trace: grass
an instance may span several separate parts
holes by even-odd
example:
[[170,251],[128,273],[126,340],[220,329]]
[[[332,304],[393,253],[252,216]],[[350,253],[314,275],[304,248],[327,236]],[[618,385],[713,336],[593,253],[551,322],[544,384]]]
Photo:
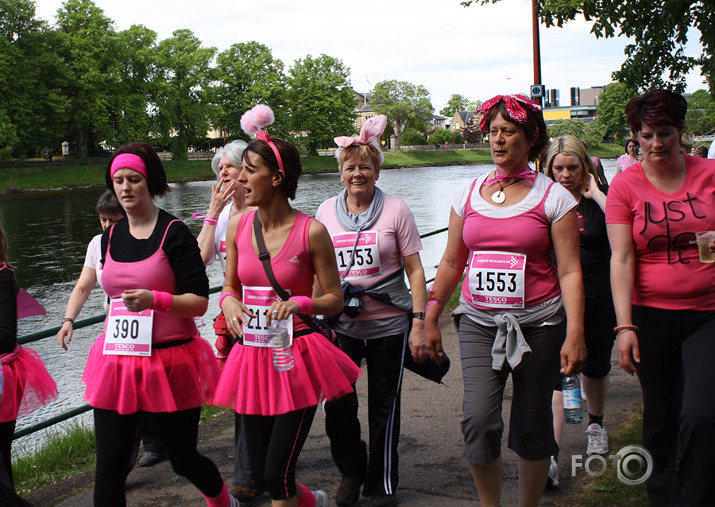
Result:
[[[33,190],[63,189],[77,187],[103,187],[105,183],[105,167],[102,163],[91,165],[66,165],[47,167],[28,166],[24,167],[16,167],[0,170],[0,194]],[[460,150],[449,150],[429,151],[386,152],[383,167],[390,169],[408,167],[458,165],[470,164],[491,163],[490,149]],[[164,163],[170,182],[176,182],[198,180],[213,180],[214,176],[211,167],[210,160],[192,160],[188,161],[168,161]],[[301,159],[305,173],[337,172],[337,160],[331,156],[308,156]],[[600,157],[614,157],[622,154],[623,148],[617,145],[601,145],[590,153]]]
[[[615,473],[612,460],[607,460],[608,466],[607,472],[599,477],[587,477],[583,479],[580,491],[575,492],[566,500],[557,504],[561,507],[569,507],[573,505],[578,505],[584,507],[598,507],[611,505],[624,506],[637,506],[649,504],[646,492],[645,484],[633,486],[624,484],[618,480]],[[633,418],[618,426],[613,432],[609,432],[609,440],[613,455],[627,445],[641,445],[642,412],[638,412]],[[592,468],[597,469],[599,463],[594,463]]]
[[[52,431],[46,442],[38,452],[19,459],[13,463],[13,474],[17,491],[21,495],[35,489],[94,469],[96,461],[96,454],[94,430],[76,423],[65,429]],[[201,413],[201,423],[217,417],[229,411],[225,408],[213,406],[203,406]]]

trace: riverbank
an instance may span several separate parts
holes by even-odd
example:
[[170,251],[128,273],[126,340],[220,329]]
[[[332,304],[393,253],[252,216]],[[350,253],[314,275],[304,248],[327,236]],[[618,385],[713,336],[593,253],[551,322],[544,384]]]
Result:
[[[0,194],[35,191],[58,190],[87,187],[105,187],[105,168],[104,164],[80,165],[69,165],[46,167],[33,167],[31,163],[25,167],[17,167],[0,170]],[[432,167],[491,163],[490,149],[476,149],[474,150],[454,150],[386,152],[383,169],[395,169],[411,167]],[[169,181],[176,182],[209,180],[214,178],[209,159],[192,161],[166,161],[165,166]],[[337,172],[337,163],[334,157],[324,156],[308,156],[301,159],[305,173],[324,173]],[[612,158],[622,154],[622,147],[611,144],[604,144],[591,151],[591,154],[603,158]]]

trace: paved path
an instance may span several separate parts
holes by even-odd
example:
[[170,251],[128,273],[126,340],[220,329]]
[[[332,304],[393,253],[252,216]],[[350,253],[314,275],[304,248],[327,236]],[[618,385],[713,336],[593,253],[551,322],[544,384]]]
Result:
[[[402,432],[400,447],[400,482],[398,494],[399,504],[406,506],[459,506],[474,505],[478,499],[468,466],[462,456],[462,436],[460,427],[462,396],[461,368],[456,334],[451,325],[444,325],[445,348],[452,361],[452,369],[445,378],[445,385],[437,385],[406,371],[403,391]],[[129,506],[201,506],[205,504],[200,494],[188,481],[174,474],[169,464],[165,462],[148,469],[136,467],[129,476],[127,484],[127,501]],[[297,471],[298,479],[312,489],[324,489],[333,498],[340,476],[330,457],[328,440],[324,431],[324,415],[318,411],[309,437],[300,458]],[[640,408],[640,390],[636,379],[628,376],[619,368],[615,354],[612,360],[611,386],[606,417],[606,428],[613,428],[630,417],[635,409]],[[568,504],[568,496],[584,473],[580,471],[575,479],[570,476],[571,455],[585,454],[586,441],[584,424],[576,426],[566,425],[561,453],[560,489],[544,493],[541,505]],[[39,506],[56,505],[67,507],[83,507],[92,505],[92,474],[88,473],[71,480],[43,488],[25,497]],[[202,423],[200,450],[214,460],[229,483],[232,473],[232,416],[228,414],[211,423]],[[518,505],[518,484],[516,455],[506,447],[506,433],[503,445],[505,460],[503,494],[503,505]],[[504,417],[506,421],[512,392],[507,388]],[[361,399],[365,400],[365,381],[357,383]],[[363,403],[360,414],[364,432],[367,427]],[[254,505],[270,505],[269,497],[265,496]],[[369,499],[361,498],[359,506],[369,506]]]

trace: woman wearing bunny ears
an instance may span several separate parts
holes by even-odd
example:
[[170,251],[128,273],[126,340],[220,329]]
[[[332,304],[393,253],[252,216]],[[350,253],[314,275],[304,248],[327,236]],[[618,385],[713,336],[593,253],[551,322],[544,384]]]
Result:
[[[353,384],[363,372],[324,336],[312,330],[302,317],[315,314],[336,314],[342,309],[343,301],[336,264],[329,235],[322,224],[290,206],[289,199],[294,199],[298,180],[302,170],[299,153],[294,145],[279,139],[273,139],[261,128],[273,122],[273,112],[266,106],[256,106],[241,118],[242,127],[249,135],[257,134],[257,138],[246,147],[238,180],[245,190],[246,204],[258,208],[230,219],[226,239],[226,282],[218,303],[224,313],[229,332],[240,340],[229,353],[217,388],[215,404],[231,408],[239,414],[245,431],[249,456],[260,488],[268,491],[274,505],[328,506],[328,496],[322,491],[312,492],[295,481],[296,462],[310,429],[317,405],[321,400],[338,398],[353,391]],[[279,372],[273,365],[267,330],[272,320],[288,320],[292,341],[293,368]],[[278,285],[291,296],[283,301],[269,279],[260,257],[257,238],[259,233],[263,236],[272,272]],[[311,298],[315,279],[323,294]]]
[[[335,498],[338,505],[352,505],[359,500],[361,486],[364,482],[363,495],[371,497],[371,505],[395,505],[398,479],[398,460],[397,451],[400,429],[400,401],[403,361],[409,332],[409,345],[416,361],[423,362],[427,356],[422,337],[426,299],[425,278],[419,252],[422,247],[413,215],[402,199],[384,193],[376,185],[384,158],[378,143],[386,124],[386,116],[378,115],[366,121],[358,137],[335,137],[341,180],[345,187],[338,195],[322,203],[316,215],[330,233],[346,298],[344,310],[334,325],[341,347],[357,365],[365,358],[368,372],[368,389],[369,453],[361,441],[357,396],[354,392],[326,404],[326,428],[335,462],[343,476]],[[403,280],[406,271],[412,292],[411,296]],[[380,301],[370,296],[379,292]]]

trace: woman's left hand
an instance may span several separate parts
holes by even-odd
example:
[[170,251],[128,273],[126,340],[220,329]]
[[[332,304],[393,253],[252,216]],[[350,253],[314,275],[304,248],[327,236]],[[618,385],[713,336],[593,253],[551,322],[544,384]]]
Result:
[[411,353],[416,363],[421,364],[429,358],[426,342],[426,338],[424,334],[424,320],[417,319],[413,319],[413,326],[409,338],[409,345]]
[[282,301],[273,303],[270,308],[267,317],[267,325],[270,325],[271,320],[286,320],[291,314],[298,313],[299,309],[299,303],[293,300],[289,300],[287,301]]
[[587,351],[583,334],[575,335],[568,334],[560,352],[561,360],[561,367],[560,371],[562,375],[570,375],[579,372],[585,363],[587,355]]
[[129,311],[138,313],[144,310],[152,308],[154,301],[154,295],[151,291],[144,289],[132,289],[122,292],[121,297],[124,304]]

